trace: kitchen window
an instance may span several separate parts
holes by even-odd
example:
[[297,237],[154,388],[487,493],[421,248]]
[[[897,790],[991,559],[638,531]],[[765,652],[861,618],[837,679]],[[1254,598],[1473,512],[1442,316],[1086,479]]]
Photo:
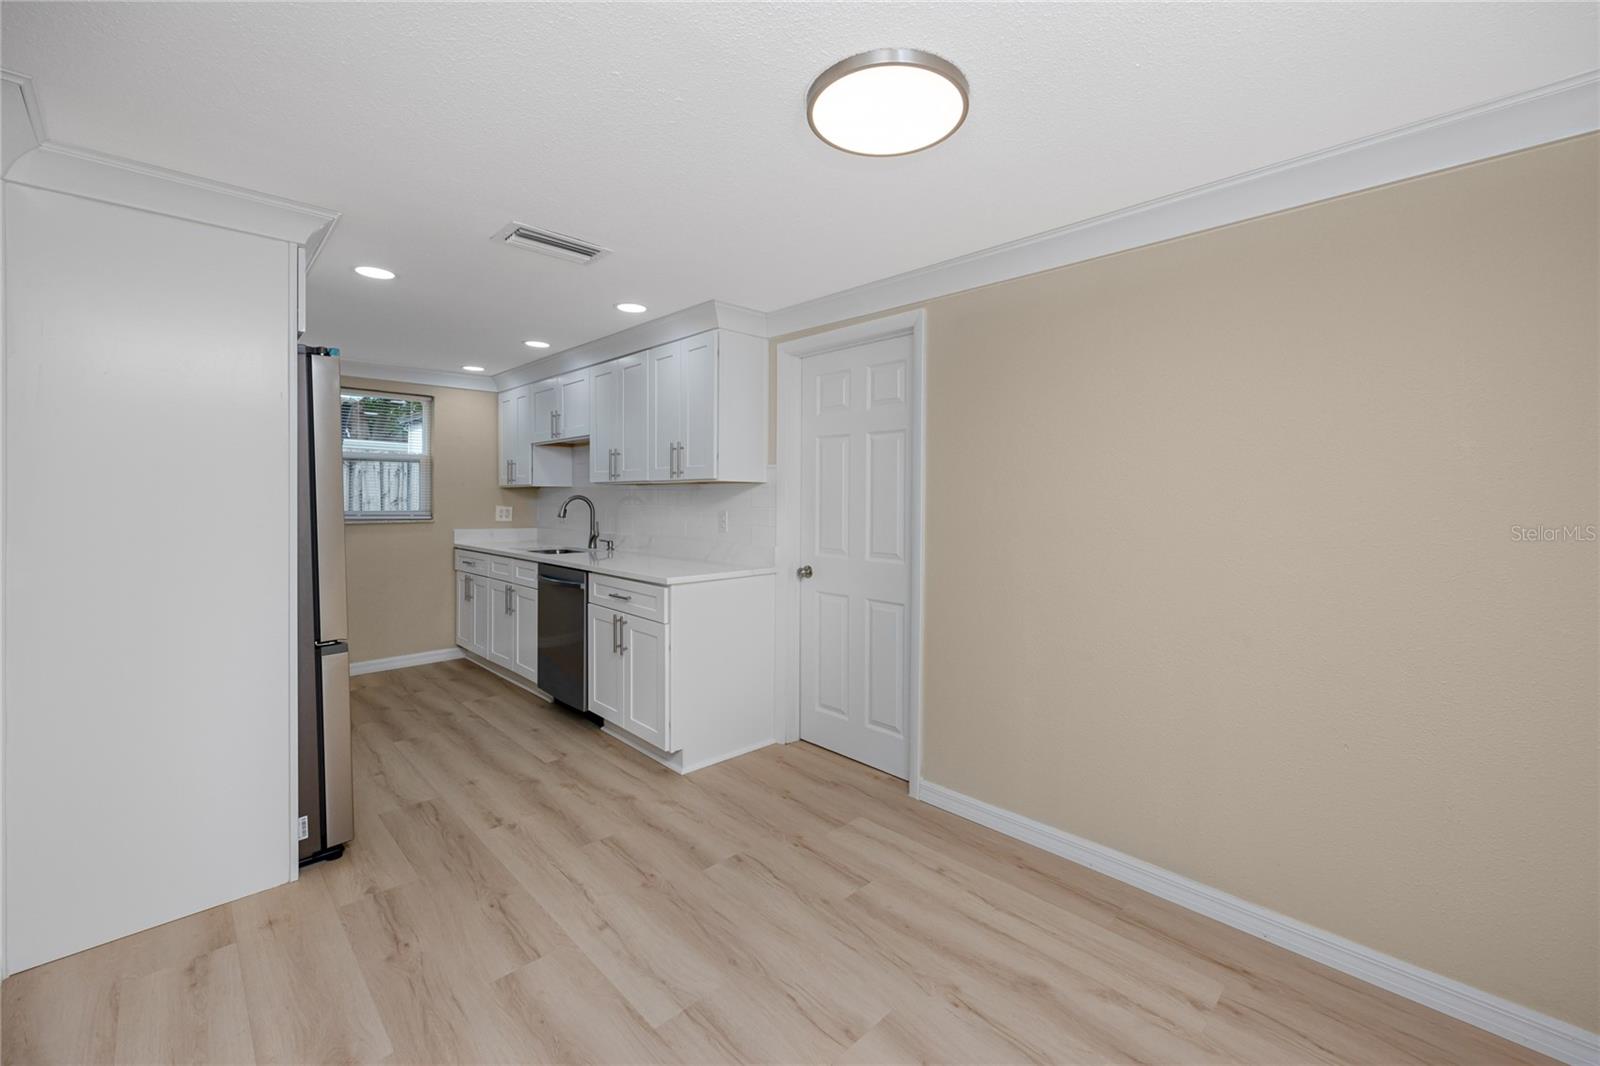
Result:
[[431,396],[364,391],[341,391],[341,423],[345,517],[348,522],[431,521]]

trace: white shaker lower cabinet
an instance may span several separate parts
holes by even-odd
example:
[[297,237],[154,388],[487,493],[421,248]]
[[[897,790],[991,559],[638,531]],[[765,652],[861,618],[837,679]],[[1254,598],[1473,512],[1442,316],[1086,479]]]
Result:
[[537,589],[513,583],[508,586],[512,591],[515,626],[511,670],[537,683],[538,635],[538,610]]
[[489,636],[485,654],[492,661],[508,669],[512,667],[515,657],[517,634],[516,630],[517,618],[512,584],[501,581],[490,581],[488,585],[488,596]]
[[469,572],[459,572],[457,576],[457,642],[462,648],[487,657],[489,651],[491,582],[480,575]]
[[596,575],[590,577],[588,633],[590,710],[607,721],[605,729],[676,771],[687,772],[765,746],[773,741],[774,577],[767,575],[661,586]]
[[[523,677],[530,682],[537,682],[538,618],[536,568],[530,565],[514,565],[502,557],[457,550],[455,554],[457,645],[498,668]],[[510,581],[487,577],[486,573],[505,573],[511,577]],[[524,584],[516,575],[525,570],[529,584]]]
[[663,751],[671,751],[667,712],[667,654],[666,627],[654,621],[625,614],[604,606],[591,604],[589,622],[590,676],[590,710],[615,726]]

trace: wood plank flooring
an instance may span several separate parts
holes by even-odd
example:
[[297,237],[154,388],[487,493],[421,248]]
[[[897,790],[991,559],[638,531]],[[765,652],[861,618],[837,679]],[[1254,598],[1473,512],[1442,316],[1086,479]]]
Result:
[[1,988],[5,1063],[308,1062],[800,1062],[1521,1063],[1545,1061],[1533,1053],[907,797],[903,783],[806,744],[770,748],[683,778],[464,661],[361,677],[353,682],[357,835],[344,859],[307,869],[299,881],[10,977]]

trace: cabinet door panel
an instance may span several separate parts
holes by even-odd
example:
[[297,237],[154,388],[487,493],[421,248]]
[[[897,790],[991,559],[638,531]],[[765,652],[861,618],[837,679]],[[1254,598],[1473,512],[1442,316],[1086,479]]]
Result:
[[553,439],[556,422],[561,405],[561,392],[558,382],[553,379],[548,381],[537,383],[531,387],[531,423],[529,427],[529,439],[536,443]]
[[621,381],[620,412],[620,431],[612,446],[620,449],[618,467],[619,481],[643,481],[649,478],[647,461],[649,452],[650,426],[648,368],[644,359],[633,356],[618,361]]
[[489,617],[489,636],[487,642],[487,658],[503,666],[510,667],[513,661],[516,637],[515,627],[516,617],[511,584],[499,581],[489,581],[487,585],[487,609]]
[[626,691],[623,686],[622,657],[617,648],[616,612],[592,605],[589,609],[589,710],[611,723],[621,725],[625,722]]
[[618,467],[613,452],[620,448],[625,429],[622,399],[622,359],[592,368],[591,382],[590,463],[590,481],[599,484],[617,480]]
[[661,749],[670,751],[669,718],[667,696],[667,652],[666,627],[657,622],[625,615],[625,624],[622,629],[625,712],[621,727]]
[[512,585],[515,635],[511,668],[531,681],[537,682],[538,630],[537,591],[521,585]]
[[563,376],[557,381],[560,389],[559,414],[557,423],[558,437],[562,439],[580,438],[589,435],[591,427],[591,411],[590,372],[585,370],[577,373]]
[[707,333],[688,339],[684,344],[682,363],[682,423],[679,435],[678,479],[683,480],[708,480],[716,477],[717,439],[717,350],[715,333]]
[[677,445],[681,441],[683,386],[683,341],[677,341],[649,351],[649,402],[650,414],[648,480],[671,480],[677,477]]
[[457,632],[456,637],[458,645],[469,648],[473,645],[475,635],[474,620],[474,605],[472,601],[472,575],[464,573],[456,573],[456,610]]
[[471,588],[473,627],[472,639],[470,647],[476,653],[487,656],[489,643],[489,631],[491,602],[490,583],[486,578],[474,576],[470,578]]
[[514,480],[511,465],[518,452],[518,443],[519,429],[513,404],[513,393],[500,393],[498,406],[499,416],[499,460],[498,481],[503,486],[514,484]]

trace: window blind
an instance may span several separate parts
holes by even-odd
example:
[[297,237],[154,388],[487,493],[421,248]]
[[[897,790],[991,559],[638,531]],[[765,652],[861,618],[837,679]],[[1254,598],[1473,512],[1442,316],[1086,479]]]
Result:
[[366,391],[341,391],[341,418],[345,517],[347,521],[422,521],[431,519],[431,397]]

